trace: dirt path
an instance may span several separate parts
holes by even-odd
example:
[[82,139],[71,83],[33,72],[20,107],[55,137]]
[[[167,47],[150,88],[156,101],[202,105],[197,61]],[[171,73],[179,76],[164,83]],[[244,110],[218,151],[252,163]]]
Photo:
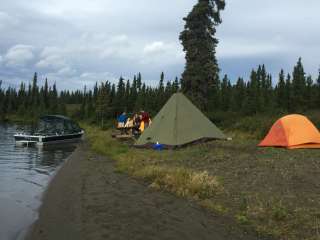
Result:
[[34,226],[27,239],[38,240],[46,240],[83,239],[87,240],[114,239],[169,239],[207,239],[222,240],[243,239],[250,240],[259,238],[247,235],[237,227],[220,218],[216,217],[189,201],[177,198],[167,193],[153,191],[145,185],[125,175],[116,172],[112,161],[105,158],[91,154],[83,143],[75,152],[59,172],[50,185],[44,199],[44,203],[40,210],[40,217]]

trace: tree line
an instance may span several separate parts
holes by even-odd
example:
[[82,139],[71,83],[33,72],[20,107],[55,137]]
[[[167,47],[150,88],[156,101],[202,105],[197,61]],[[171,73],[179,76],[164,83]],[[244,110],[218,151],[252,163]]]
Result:
[[37,73],[35,73],[32,82],[27,85],[23,82],[21,83],[19,88],[10,87],[6,88],[2,87],[2,80],[0,80],[0,121],[11,115],[19,116],[22,119],[30,119],[42,115],[51,113],[60,114],[65,114],[66,112],[65,105],[61,98],[61,94],[59,95],[56,85],[50,86],[48,85],[48,81],[49,80],[45,79],[45,84],[39,88],[38,83],[38,78]]
[[251,72],[249,81],[244,81],[244,78],[239,78],[233,86],[227,76],[224,77],[220,85],[221,100],[219,109],[225,111],[239,112],[246,115],[251,115],[261,113],[279,113],[305,112],[305,111],[318,108],[320,103],[320,69],[317,79],[312,79],[312,76],[305,73],[301,58],[300,57],[291,74],[285,74],[284,70],[280,71],[277,84],[274,86],[271,74],[267,73],[265,65],[259,65],[257,69]]
[[[164,73],[161,73],[158,86],[148,86],[139,73],[131,80],[120,77],[117,83],[106,81],[96,85],[91,89],[86,89],[73,91],[65,90],[58,92],[55,84],[49,86],[46,78],[43,86],[39,86],[36,72],[32,81],[28,86],[22,82],[19,88],[5,88],[0,85],[0,116],[3,118],[10,115],[15,115],[21,118],[35,118],[45,114],[68,114],[68,107],[74,106],[73,117],[84,120],[97,121],[112,119],[124,111],[131,113],[142,110],[149,111],[153,116],[159,111],[172,94],[183,90],[181,86],[181,81],[177,77],[172,81],[166,81]],[[308,110],[317,109],[320,103],[320,75],[315,79],[305,73],[301,58],[300,57],[291,74],[280,71],[277,84],[273,84],[272,76],[267,71],[265,65],[259,65],[257,69],[253,69],[248,80],[240,78],[233,84],[228,76],[216,80],[217,84],[214,94],[215,103],[208,102],[205,113],[212,116],[217,112],[232,112],[241,115],[252,115],[262,113],[274,114],[283,113],[304,112]]]

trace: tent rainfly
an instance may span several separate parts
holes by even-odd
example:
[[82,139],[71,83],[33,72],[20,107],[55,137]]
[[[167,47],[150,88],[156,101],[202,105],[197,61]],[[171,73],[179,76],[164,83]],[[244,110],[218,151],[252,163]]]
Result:
[[170,98],[153,120],[152,124],[147,128],[136,142],[135,146],[139,147],[148,146],[157,142],[167,147],[176,147],[181,146],[201,140],[206,139],[220,139],[227,140],[226,136],[195,106],[181,93],[176,93]]
[[261,147],[284,147],[289,149],[308,148],[320,148],[320,134],[318,130],[308,118],[302,115],[292,114],[293,115],[288,115],[278,120],[271,128],[269,132],[262,142],[258,145]]

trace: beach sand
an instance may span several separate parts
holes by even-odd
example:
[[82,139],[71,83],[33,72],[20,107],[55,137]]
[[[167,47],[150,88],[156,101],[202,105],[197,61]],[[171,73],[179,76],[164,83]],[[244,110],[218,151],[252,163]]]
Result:
[[81,143],[77,149],[59,171],[50,184],[43,199],[43,203],[39,211],[39,218],[33,226],[26,239],[31,240],[62,240],[83,239],[87,240],[114,239],[169,239],[208,239],[221,240],[244,239],[248,240],[255,239],[261,239],[256,236],[247,234],[232,222],[208,212],[191,201],[175,197],[171,194],[150,189],[147,184],[131,178],[125,174],[117,173],[112,160],[91,153],[86,143]]

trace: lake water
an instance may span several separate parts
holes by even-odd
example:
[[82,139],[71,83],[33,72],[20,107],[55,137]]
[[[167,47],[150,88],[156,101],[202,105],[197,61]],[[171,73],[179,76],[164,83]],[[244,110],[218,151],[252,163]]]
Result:
[[28,228],[37,219],[37,210],[41,204],[42,195],[46,188],[50,180],[55,173],[57,169],[66,158],[75,150],[76,146],[71,144],[58,145],[47,147],[21,147],[15,146],[13,135],[17,127],[10,125],[0,124],[0,240],[10,240],[23,239],[24,235]]

